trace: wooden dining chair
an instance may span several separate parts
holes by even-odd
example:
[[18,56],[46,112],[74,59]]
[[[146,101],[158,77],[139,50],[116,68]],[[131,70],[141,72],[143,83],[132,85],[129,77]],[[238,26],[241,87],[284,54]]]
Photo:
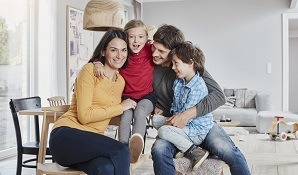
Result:
[[50,105],[51,106],[55,106],[66,105],[65,97],[61,96],[55,96],[47,99]]
[[48,132],[50,123],[54,123],[60,116],[68,110],[69,106],[70,105],[61,105],[57,106],[53,106],[41,108],[44,112],[43,118],[43,122],[41,136],[40,148],[38,158],[37,170],[36,174],[39,175],[43,174],[56,175],[79,175],[86,174],[82,171],[75,170],[67,167],[60,166],[59,164],[55,163],[45,163],[45,158],[46,148],[48,137]]
[[[40,144],[39,123],[39,119],[37,115],[34,116],[34,123],[35,141],[31,142],[23,143],[22,138],[22,134],[20,125],[19,120],[18,112],[22,110],[26,110],[35,109],[41,108],[41,101],[40,97],[36,96],[35,97],[23,98],[15,99],[11,99],[9,103],[13,119],[14,124],[17,143],[17,166],[16,173],[17,175],[21,175],[22,169],[22,167],[31,168],[36,168],[37,161],[39,148]],[[29,155],[35,155],[36,157],[37,158],[28,159],[23,161],[23,156],[24,154]],[[49,148],[45,148],[46,151],[45,151],[47,155],[50,155],[50,151]],[[31,162],[34,162],[34,165],[30,165]],[[47,159],[51,159],[50,157]]]

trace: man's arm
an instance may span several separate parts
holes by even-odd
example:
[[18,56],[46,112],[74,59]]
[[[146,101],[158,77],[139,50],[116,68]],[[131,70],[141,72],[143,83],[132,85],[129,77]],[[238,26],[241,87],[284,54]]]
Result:
[[199,102],[196,106],[196,116],[200,116],[210,113],[216,109],[220,106],[224,104],[225,104],[226,101],[224,93],[223,93],[221,88],[218,84],[206,70],[205,70],[203,75],[202,78],[203,78],[208,89],[208,95]]

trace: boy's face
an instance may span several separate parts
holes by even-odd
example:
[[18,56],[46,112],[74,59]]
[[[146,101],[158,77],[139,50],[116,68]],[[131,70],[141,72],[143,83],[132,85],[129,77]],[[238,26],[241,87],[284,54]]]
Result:
[[140,51],[145,45],[148,39],[148,38],[147,34],[143,27],[135,27],[137,28],[132,28],[127,30],[129,45],[130,50],[134,53],[139,53]]
[[164,45],[154,41],[152,45],[152,51],[153,61],[156,65],[160,65],[164,67],[169,67],[171,64],[171,62],[168,56],[170,51],[172,51],[164,46]]
[[173,55],[172,63],[173,63],[172,69],[175,71],[177,77],[180,78],[185,78],[186,80],[190,80],[193,75],[194,75],[193,64],[192,62],[191,64],[182,62],[182,60],[175,55]]

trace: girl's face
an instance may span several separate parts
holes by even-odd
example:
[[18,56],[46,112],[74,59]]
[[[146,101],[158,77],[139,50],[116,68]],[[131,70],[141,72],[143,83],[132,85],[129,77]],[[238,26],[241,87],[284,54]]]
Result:
[[146,32],[143,27],[135,27],[137,28],[132,28],[127,30],[128,39],[129,43],[129,47],[133,53],[139,53],[140,51],[145,45],[148,39],[147,33]]
[[193,68],[193,62],[189,63],[186,63],[182,62],[182,60],[175,55],[173,55],[172,63],[173,63],[172,69],[175,71],[177,78],[185,78],[185,79],[187,82],[192,78],[195,73],[194,69]]
[[109,43],[105,51],[103,51],[103,55],[104,55],[106,59],[105,62],[110,68],[114,69],[118,69],[122,67],[126,60],[128,55],[127,44],[125,41],[119,38],[113,38]]

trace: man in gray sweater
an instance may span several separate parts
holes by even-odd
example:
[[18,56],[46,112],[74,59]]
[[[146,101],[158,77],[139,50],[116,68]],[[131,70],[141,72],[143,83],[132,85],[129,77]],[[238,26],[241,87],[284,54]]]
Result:
[[[195,106],[179,114],[173,115],[170,112],[171,105],[173,100],[173,83],[176,77],[176,73],[172,69],[172,63],[168,56],[170,51],[185,41],[182,31],[171,25],[164,25],[159,27],[153,38],[153,61],[156,65],[154,72],[154,90],[157,95],[158,99],[154,113],[169,117],[169,124],[182,128],[186,125],[189,120],[197,116],[201,116],[211,112],[225,103],[225,97],[220,87],[206,70],[204,71],[203,78],[207,86],[209,94]],[[239,149],[234,144],[230,138],[220,126],[215,123],[214,125],[207,135],[204,141],[200,146],[218,157],[229,165],[231,173],[235,175],[248,175],[250,174],[248,166],[245,158]],[[155,175],[176,175],[174,165],[173,158],[178,150],[172,143],[162,139],[156,139],[151,151]]]

